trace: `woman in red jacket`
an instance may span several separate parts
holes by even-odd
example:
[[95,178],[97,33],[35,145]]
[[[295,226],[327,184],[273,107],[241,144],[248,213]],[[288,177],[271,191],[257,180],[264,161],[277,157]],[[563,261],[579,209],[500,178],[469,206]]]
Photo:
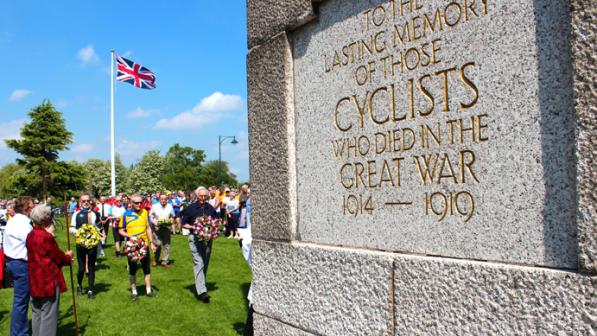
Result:
[[60,267],[70,264],[72,260],[72,251],[63,252],[57,244],[53,234],[55,228],[52,224],[51,211],[50,207],[45,205],[38,205],[31,211],[30,218],[33,224],[33,230],[29,233],[26,243],[29,263],[28,264],[30,289],[30,294],[32,298],[32,335],[56,335],[59,310],[59,294],[66,291],[66,284]]

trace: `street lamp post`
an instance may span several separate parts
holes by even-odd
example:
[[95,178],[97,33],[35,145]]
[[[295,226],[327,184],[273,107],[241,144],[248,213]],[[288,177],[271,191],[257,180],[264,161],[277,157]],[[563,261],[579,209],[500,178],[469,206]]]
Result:
[[219,185],[220,187],[222,183],[221,178],[222,165],[221,156],[221,146],[224,141],[228,139],[232,139],[231,144],[237,144],[238,142],[235,137],[236,136],[219,136],[219,148],[218,167],[218,179]]

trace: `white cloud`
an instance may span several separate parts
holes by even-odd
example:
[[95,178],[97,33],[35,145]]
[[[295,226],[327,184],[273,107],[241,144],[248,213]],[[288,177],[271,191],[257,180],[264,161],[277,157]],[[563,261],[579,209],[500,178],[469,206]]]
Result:
[[5,148],[7,147],[4,140],[9,139],[21,139],[20,132],[21,129],[25,123],[25,119],[19,119],[4,123],[0,123],[0,148]]
[[78,154],[88,153],[93,151],[94,147],[92,144],[80,144],[78,145],[77,145],[72,148],[72,152]]
[[93,47],[93,45],[87,45],[87,46],[79,50],[77,54],[77,57],[84,65],[97,63],[99,60],[99,58],[95,51]]
[[28,95],[32,93],[32,91],[25,89],[17,89],[13,91],[10,96],[9,99],[11,102],[17,102],[23,99]]
[[143,142],[138,142],[122,139],[116,146],[115,151],[120,154],[123,160],[127,161],[136,159],[144,154],[149,150],[153,149],[157,149],[161,142],[155,140]]
[[69,102],[63,99],[61,99],[56,102],[55,106],[60,109],[66,108],[69,104]]
[[174,129],[196,129],[225,117],[225,112],[238,109],[243,106],[243,102],[241,96],[224,94],[220,92],[215,92],[209,96],[202,99],[201,102],[190,110],[181,113],[169,119],[161,119],[155,124],[155,128]]
[[152,109],[142,109],[141,107],[137,107],[136,109],[128,113],[128,118],[134,119],[141,118],[145,118],[150,116],[158,112],[158,110]]

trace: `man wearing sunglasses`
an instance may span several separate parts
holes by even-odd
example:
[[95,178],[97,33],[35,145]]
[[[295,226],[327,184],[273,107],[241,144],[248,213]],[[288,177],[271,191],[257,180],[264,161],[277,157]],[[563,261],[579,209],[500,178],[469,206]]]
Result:
[[[148,214],[146,210],[142,208],[142,197],[134,194],[131,198],[131,208],[124,213],[119,225],[119,231],[120,235],[129,239],[135,239],[139,238],[143,239],[148,246],[151,246],[151,252],[156,253],[156,247],[153,242],[151,229],[150,228]],[[155,298],[158,296],[151,290],[150,265],[150,259],[151,253],[148,252],[145,257],[140,261],[144,274],[144,280],[146,288],[146,295],[151,298]],[[129,259],[128,261],[131,290],[131,301],[137,300],[138,296],[136,285],[136,274],[138,266],[137,261],[133,261]]]
[[[78,264],[77,282],[78,280],[77,293],[78,295],[82,295],[82,282],[85,275],[85,264],[87,260],[87,271],[88,283],[89,285],[87,294],[89,299],[95,299],[94,289],[95,271],[95,267],[98,251],[97,247],[88,248],[78,245],[76,247],[76,256]],[[102,229],[103,229],[99,221],[99,217],[91,208],[91,195],[84,193],[79,197],[80,209],[74,213],[70,227],[70,233],[75,234],[80,227],[86,224],[95,225],[100,233]]]

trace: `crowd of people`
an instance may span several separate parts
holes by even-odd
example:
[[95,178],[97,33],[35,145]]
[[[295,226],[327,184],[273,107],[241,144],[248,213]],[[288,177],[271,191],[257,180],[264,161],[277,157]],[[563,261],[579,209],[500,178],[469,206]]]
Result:
[[[27,314],[30,299],[32,307],[32,335],[55,335],[57,328],[59,293],[66,291],[66,285],[60,268],[77,260],[77,295],[95,299],[94,283],[97,258],[108,257],[107,242],[111,236],[114,242],[114,257],[119,258],[126,257],[132,301],[137,301],[139,294],[135,275],[140,267],[144,275],[145,295],[150,298],[157,298],[151,284],[151,267],[170,268],[170,248],[172,235],[180,234],[188,236],[189,249],[192,257],[195,287],[198,300],[208,304],[210,300],[205,281],[212,248],[212,240],[201,239],[195,232],[197,219],[207,216],[225,224],[224,236],[241,240],[244,255],[250,265],[250,188],[244,184],[239,190],[226,187],[199,187],[191,192],[159,192],[128,195],[102,196],[96,199],[87,193],[83,193],[77,198],[73,197],[66,208],[70,217],[69,232],[76,238],[80,238],[82,228],[93,227],[98,236],[98,244],[77,243],[75,251],[61,251],[54,237],[55,230],[51,208],[44,203],[35,204],[33,197],[22,196],[6,203],[4,212],[0,212],[7,220],[2,241],[8,272],[13,281],[14,293],[11,322],[11,335],[30,335]],[[129,245],[139,240],[147,247],[148,253],[140,258],[132,258],[127,254]],[[87,289],[83,290],[83,280],[87,275]]]

